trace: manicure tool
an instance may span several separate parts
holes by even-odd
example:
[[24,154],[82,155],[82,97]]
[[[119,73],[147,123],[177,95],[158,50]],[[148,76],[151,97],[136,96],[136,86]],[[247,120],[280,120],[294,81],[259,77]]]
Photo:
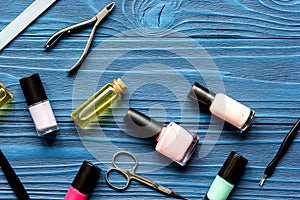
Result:
[[259,184],[262,186],[267,178],[271,176],[273,173],[279,161],[286,152],[291,144],[297,133],[300,127],[300,118],[299,118],[296,123],[290,131],[286,136],[283,141],[277,153],[271,162],[269,163],[264,172],[264,174]]
[[[112,163],[114,167],[110,168],[106,173],[106,181],[110,187],[117,190],[122,191],[127,189],[131,181],[131,180],[135,180],[141,183],[146,185],[151,188],[168,195],[175,197],[176,198],[185,199],[187,199],[176,193],[170,189],[145,178],[136,174],[135,172],[138,165],[138,162],[136,157],[132,154],[128,152],[122,151],[120,151],[113,156]],[[126,170],[118,166],[116,162],[117,157],[121,157],[119,156],[124,155],[130,157],[134,160],[134,165],[130,170]],[[123,187],[119,187],[111,183],[109,176],[112,172],[117,172],[123,175],[126,179],[126,183]]]
[[19,199],[26,200],[30,200],[30,199],[24,187],[20,181],[18,177],[9,163],[2,151],[0,149],[0,165],[4,174],[6,177],[17,198]]
[[90,24],[94,23],[94,25],[83,53],[80,58],[75,65],[72,66],[68,71],[68,73],[72,73],[74,70],[78,69],[86,57],[87,55],[93,39],[97,28],[101,21],[113,10],[115,3],[113,2],[109,4],[97,14],[97,15],[90,19],[80,23],[67,27],[57,32],[52,36],[51,36],[45,44],[45,48],[49,48],[55,45],[58,41],[60,39],[66,35],[71,33],[72,31],[76,30],[81,29],[88,24]]
[[28,7],[16,18],[0,32],[0,51],[10,42],[20,33],[30,24],[40,15],[48,8],[54,3],[57,1],[55,0],[36,0]]

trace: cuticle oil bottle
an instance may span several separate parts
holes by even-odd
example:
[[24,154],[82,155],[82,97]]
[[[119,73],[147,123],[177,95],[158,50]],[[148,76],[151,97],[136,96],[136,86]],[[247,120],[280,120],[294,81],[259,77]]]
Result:
[[75,122],[80,128],[84,128],[95,119],[109,108],[112,104],[113,103],[120,98],[123,93],[125,93],[126,87],[126,86],[120,78],[113,80],[113,83],[109,83],[104,86],[99,90],[79,107],[74,111],[71,115]]
[[0,107],[4,106],[6,104],[13,99],[13,96],[9,90],[1,83],[0,84]]

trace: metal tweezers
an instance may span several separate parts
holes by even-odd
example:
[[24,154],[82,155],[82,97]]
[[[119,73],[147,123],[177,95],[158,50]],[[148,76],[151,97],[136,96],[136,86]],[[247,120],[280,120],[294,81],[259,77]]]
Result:
[[82,63],[86,57],[87,55],[93,39],[97,28],[101,21],[113,10],[115,3],[113,2],[109,4],[103,9],[95,16],[92,18],[86,21],[67,27],[57,32],[52,36],[51,36],[45,44],[44,48],[50,48],[55,45],[58,41],[60,39],[66,35],[71,33],[72,31],[80,29],[84,26],[86,25],[94,22],[94,25],[83,53],[80,58],[75,65],[72,66],[68,71],[68,73],[71,73],[78,68],[79,68]]

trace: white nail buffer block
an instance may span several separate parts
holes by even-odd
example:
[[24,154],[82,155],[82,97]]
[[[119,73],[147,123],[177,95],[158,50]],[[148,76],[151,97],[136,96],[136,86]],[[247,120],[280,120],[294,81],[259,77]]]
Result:
[[54,3],[57,1],[55,0],[36,0],[8,25],[0,32],[0,51],[10,42],[31,23],[48,8]]

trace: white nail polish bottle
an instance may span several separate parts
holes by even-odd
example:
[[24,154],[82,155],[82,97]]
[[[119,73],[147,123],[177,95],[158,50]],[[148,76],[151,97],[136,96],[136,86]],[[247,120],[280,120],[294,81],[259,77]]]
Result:
[[49,101],[47,97],[41,81],[39,76],[40,75],[36,73],[28,77],[23,78],[19,80],[27,103],[28,107],[30,113],[36,128],[38,135],[45,135],[48,133],[55,131],[59,129],[53,112]]
[[255,111],[238,102],[224,94],[220,93],[215,94],[196,82],[195,82],[188,96],[196,100],[209,107],[210,112],[216,116],[224,120],[243,131],[245,131],[250,125],[255,115]]

